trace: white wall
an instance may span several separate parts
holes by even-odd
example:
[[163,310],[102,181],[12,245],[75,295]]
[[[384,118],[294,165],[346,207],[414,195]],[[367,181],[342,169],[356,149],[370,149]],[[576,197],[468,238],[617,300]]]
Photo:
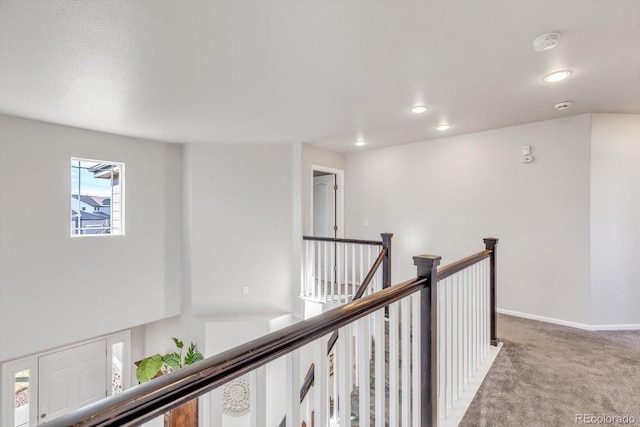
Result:
[[[6,360],[178,314],[180,310],[181,260],[181,146],[113,135],[4,116],[0,116],[0,290],[0,360]],[[126,163],[126,236],[71,238],[69,226],[70,160],[72,156],[122,162]]]
[[[219,144],[195,145],[187,145],[185,152],[191,204],[189,216],[190,262],[190,278],[192,309],[195,315],[238,316],[250,313],[287,313],[292,310],[293,300],[299,289],[299,256],[291,243],[300,239],[300,219],[293,213],[299,210],[299,199],[294,194],[299,192],[299,147],[289,144],[251,144],[243,145]],[[242,294],[244,286],[249,287],[249,295]]]
[[640,324],[640,281],[638,271],[638,262],[640,258],[640,115],[610,114],[594,114],[592,118],[591,173],[591,289],[592,324],[597,325]]
[[312,169],[312,165],[323,166],[341,170],[345,170],[346,162],[345,154],[325,150],[305,144],[302,148],[302,169],[301,173],[302,199],[302,223],[304,235],[311,235],[313,232],[311,220],[312,198],[311,186],[313,173]]
[[[346,180],[346,230],[349,237],[378,239],[380,232],[393,231],[393,282],[416,276],[411,256],[426,253],[441,255],[445,264],[484,248],[482,238],[492,236],[500,238],[498,249],[498,307],[518,312],[588,324],[590,315],[589,234],[590,115],[577,116],[347,155]],[[530,164],[519,163],[523,145],[531,145],[536,161]]]

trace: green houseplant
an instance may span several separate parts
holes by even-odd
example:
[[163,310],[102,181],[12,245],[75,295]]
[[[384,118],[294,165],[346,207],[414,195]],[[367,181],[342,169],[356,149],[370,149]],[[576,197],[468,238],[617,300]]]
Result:
[[144,383],[157,376],[161,371],[165,365],[171,370],[175,370],[194,363],[204,359],[204,356],[196,350],[196,345],[191,342],[183,359],[184,342],[174,337],[172,339],[178,351],[166,354],[162,356],[158,354],[148,357],[137,362],[136,377],[140,383]]

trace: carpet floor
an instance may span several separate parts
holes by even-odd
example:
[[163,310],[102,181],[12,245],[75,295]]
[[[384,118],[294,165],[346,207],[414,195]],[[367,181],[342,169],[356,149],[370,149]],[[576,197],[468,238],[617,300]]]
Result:
[[550,427],[574,426],[587,423],[583,420],[600,421],[599,425],[629,425],[622,419],[610,418],[606,419],[588,418],[584,415],[616,417],[631,416],[640,427],[640,331],[613,331],[593,332],[498,314],[497,323],[497,336],[505,344],[459,426],[468,427],[490,426],[495,427],[531,426]]

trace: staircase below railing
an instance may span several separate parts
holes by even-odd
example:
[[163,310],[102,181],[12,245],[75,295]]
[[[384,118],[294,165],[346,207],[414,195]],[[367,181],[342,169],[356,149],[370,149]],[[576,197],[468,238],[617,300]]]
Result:
[[[418,273],[416,278],[362,296],[333,309],[196,363],[44,424],[48,427],[91,426],[128,426],[139,425],[200,396],[209,417],[214,397],[234,400],[234,390],[224,388],[240,376],[250,373],[251,426],[277,425],[285,412],[284,426],[351,426],[354,420],[358,426],[435,426],[446,421],[458,395],[482,361],[490,342],[495,343],[495,245],[498,239],[485,239],[487,250],[438,269],[440,257],[427,255],[413,257]],[[273,370],[283,368],[270,384],[256,379],[265,377],[265,366]],[[267,407],[265,402],[276,395],[284,396],[283,407]],[[327,357],[328,342],[335,331],[340,331],[331,357]],[[301,366],[308,366],[308,358],[313,364],[302,383]]]

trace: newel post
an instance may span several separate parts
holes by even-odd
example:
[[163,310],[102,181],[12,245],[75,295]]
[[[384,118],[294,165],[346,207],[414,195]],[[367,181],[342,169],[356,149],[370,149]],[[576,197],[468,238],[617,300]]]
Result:
[[496,346],[498,345],[498,341],[496,329],[496,309],[497,305],[496,298],[496,249],[499,238],[483,238],[486,249],[492,251],[489,259],[490,265],[490,339],[491,345]]
[[387,253],[383,260],[382,265],[383,278],[382,289],[387,288],[391,286],[391,240],[393,236],[393,233],[381,233],[382,241],[382,247],[387,249]]
[[414,263],[417,267],[417,279],[428,278],[427,286],[420,291],[420,311],[421,315],[420,328],[420,352],[421,398],[422,402],[421,413],[421,426],[437,426],[438,416],[438,354],[437,341],[438,321],[437,304],[438,300],[437,291],[437,268],[442,257],[430,255],[413,256]]

